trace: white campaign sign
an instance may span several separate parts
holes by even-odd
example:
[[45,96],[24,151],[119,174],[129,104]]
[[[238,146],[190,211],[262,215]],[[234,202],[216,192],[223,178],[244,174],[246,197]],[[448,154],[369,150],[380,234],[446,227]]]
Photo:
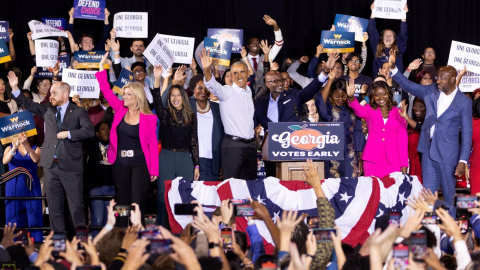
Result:
[[36,66],[39,67],[54,67],[57,62],[58,58],[59,46],[59,42],[55,40],[43,39],[41,40],[35,40],[35,42]]
[[173,61],[173,56],[172,52],[164,39],[157,33],[155,37],[148,46],[145,50],[143,54],[154,66],[161,65],[163,69],[162,77],[166,78],[169,67],[172,67]]
[[195,38],[167,35],[160,34],[160,36],[166,43],[172,52],[174,59],[174,63],[179,63],[188,64],[188,65],[192,63],[192,59],[194,55],[194,46]]
[[402,20],[406,19],[406,12],[404,9],[405,5],[407,2],[407,0],[375,0],[374,3],[374,8],[372,12],[372,16],[376,18],[393,19]]
[[127,38],[148,38],[148,12],[120,12],[115,14],[114,19],[113,26],[116,30],[116,37]]
[[466,67],[468,71],[480,74],[480,46],[473,45],[456,41],[452,41],[451,46],[448,62],[448,64],[454,67],[458,70],[462,70]]
[[64,37],[68,38],[68,34],[60,30],[47,25],[39,21],[33,20],[28,23],[28,24],[31,31],[33,32],[32,37],[33,40],[46,37]]
[[[480,88],[480,74],[467,71],[467,72],[462,78],[459,85],[459,89],[463,92],[472,92],[475,90]],[[461,72],[457,69],[457,73]]]
[[70,97],[75,95],[79,95],[81,99],[82,98],[91,98],[98,99],[99,97],[100,89],[99,84],[95,76],[96,71],[90,71],[70,69],[65,69],[65,67],[62,71],[63,73],[62,77],[62,81],[69,84],[71,89],[70,93]]

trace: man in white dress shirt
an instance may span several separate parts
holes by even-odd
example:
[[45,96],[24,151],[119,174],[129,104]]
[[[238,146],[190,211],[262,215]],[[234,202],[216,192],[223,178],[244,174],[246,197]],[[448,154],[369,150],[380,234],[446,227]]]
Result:
[[247,84],[248,72],[247,66],[244,62],[238,61],[232,64],[231,71],[233,82],[232,86],[227,85],[223,86],[212,77],[211,70],[212,59],[205,49],[202,49],[201,60],[205,76],[204,81],[205,85],[209,91],[218,97],[220,105],[220,113],[226,135],[222,142],[222,146],[221,153],[223,165],[223,173],[224,179],[237,178],[247,180],[255,180],[257,173],[256,147],[254,140],[254,107],[251,89]]

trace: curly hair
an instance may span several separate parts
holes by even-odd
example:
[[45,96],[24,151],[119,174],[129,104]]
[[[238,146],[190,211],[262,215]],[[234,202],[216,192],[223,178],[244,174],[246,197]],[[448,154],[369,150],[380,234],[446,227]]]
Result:
[[372,84],[372,92],[371,90],[368,96],[370,101],[370,105],[372,109],[377,110],[378,106],[374,100],[375,92],[377,89],[382,88],[387,92],[388,98],[387,104],[388,108],[388,111],[392,110],[394,102],[393,99],[393,95],[391,90],[387,83],[382,81],[377,81]]

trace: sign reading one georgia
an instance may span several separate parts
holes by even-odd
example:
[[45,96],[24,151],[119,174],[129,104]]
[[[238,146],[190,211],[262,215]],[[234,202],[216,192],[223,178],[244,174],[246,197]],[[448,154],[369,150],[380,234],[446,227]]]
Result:
[[335,21],[334,20],[335,29],[336,31],[340,31],[351,32],[355,33],[355,40],[360,42],[364,42],[365,40],[363,36],[363,33],[368,31],[367,30],[369,21],[366,19],[361,18],[353,16],[346,15],[340,14],[336,14]]
[[312,123],[302,122],[298,123],[286,122],[277,122],[279,123],[270,122],[268,126],[269,135],[268,142],[269,151],[268,156],[269,160],[274,161],[303,160],[309,159],[320,160],[344,160],[344,128],[343,123]]
[[73,17],[76,18],[81,19],[100,20],[104,20],[105,18],[105,9],[106,5],[104,0],[74,0],[74,10]]
[[336,53],[353,52],[355,44],[355,33],[348,32],[334,31],[322,31],[321,36],[321,40],[320,44],[324,45],[324,52],[331,53]]
[[0,118],[0,136],[2,144],[6,144],[11,142],[15,140],[18,134],[24,132],[26,133],[27,137],[33,136],[37,134],[32,113],[28,111],[24,111],[22,112],[13,114]]
[[211,57],[218,60],[218,65],[227,66],[231,65],[230,64],[230,59],[232,51],[232,47],[233,43],[228,41],[221,41],[214,39],[206,37],[204,39],[204,46],[206,50],[210,52],[210,57]]
[[233,53],[240,53],[243,45],[243,29],[233,29],[213,28],[208,28],[207,33],[207,37],[221,41],[229,41],[233,43],[232,50]]

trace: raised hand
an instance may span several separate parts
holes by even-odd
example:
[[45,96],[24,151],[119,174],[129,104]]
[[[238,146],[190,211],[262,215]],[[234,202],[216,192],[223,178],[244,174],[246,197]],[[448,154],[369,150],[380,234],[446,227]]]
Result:
[[242,57],[243,58],[247,57],[247,51],[243,45],[240,53]]
[[273,26],[273,27],[275,31],[279,29],[278,28],[277,22],[268,15],[264,15],[263,20],[264,18],[265,23],[268,25]]
[[[212,64],[212,59],[210,57],[210,52],[207,52],[205,48],[203,48],[200,54],[201,63],[204,70],[210,70],[210,68]],[[207,73],[206,71],[205,73]]]
[[361,94],[366,94],[368,90],[369,86],[366,84],[362,84],[361,89]]
[[31,31],[27,33],[27,38],[29,41],[32,40],[32,36],[33,32]]
[[347,83],[347,96],[350,97],[354,97],[355,91],[355,85],[354,80],[355,79],[351,78],[350,79]]
[[54,78],[58,78],[58,77],[60,70],[60,66],[59,62],[57,62],[54,67],[53,70],[53,76]]
[[160,78],[162,75],[163,71],[163,67],[161,65],[157,65],[155,66],[154,67],[154,77],[156,78]]
[[405,100],[403,100],[400,104],[400,106],[401,110],[399,112],[401,117],[405,119],[406,121],[409,117],[407,111],[408,104],[405,103]]
[[271,68],[269,68],[273,71],[275,71],[279,70],[279,66],[277,62],[273,62],[271,65]]
[[409,65],[407,69],[411,70],[412,71],[418,69],[421,64],[423,63],[422,59],[418,58],[418,59],[413,60]]
[[329,31],[335,31],[336,29],[335,25],[332,24],[332,26]]
[[442,224],[438,224],[438,227],[446,233],[448,237],[454,237],[454,241],[462,240],[463,238],[459,227],[455,221],[449,214],[447,211],[441,208],[437,208],[436,212],[438,216],[442,221]]
[[13,224],[13,227],[11,223],[8,223],[8,225],[5,225],[3,236],[1,243],[1,245],[5,248],[6,248],[13,245],[21,244],[21,241],[18,241],[14,242],[13,239],[17,237],[22,233],[20,232],[14,233],[16,227],[16,223]]
[[37,71],[37,67],[35,66],[34,65],[31,69],[31,74],[29,74],[33,77]]
[[115,200],[113,199],[112,199],[107,207],[107,220],[106,227],[107,225],[113,228],[115,226],[116,220],[114,209],[114,207],[116,204]]
[[14,34],[13,30],[10,28],[9,27],[8,32],[10,40],[13,38]]
[[271,49],[272,45],[268,46],[268,40],[262,40],[260,43],[260,47],[265,55],[268,55]]
[[318,58],[319,57],[322,52],[323,54],[324,46],[325,45],[321,44],[316,47],[316,52],[315,56]]
[[221,209],[222,222],[225,224],[229,224],[231,218],[233,214],[233,205],[228,201],[230,200],[224,200],[221,202],[221,206],[220,211]]
[[302,56],[298,61],[301,63],[308,63],[309,59],[309,57],[307,56]]
[[9,83],[13,91],[17,90],[18,88],[18,78],[14,72],[12,71],[10,71],[7,76],[7,77],[9,81]]
[[340,54],[338,53],[331,53],[329,56],[327,61],[325,65],[325,69],[329,72],[333,69],[335,62],[340,58]]
[[304,179],[308,184],[314,188],[317,187],[321,186],[320,177],[318,172],[318,168],[313,162],[311,159],[307,159],[306,164],[307,162],[307,166],[303,165],[304,172],[303,175]]
[[187,68],[186,65],[183,65],[177,68],[174,76],[173,81],[179,82],[185,79],[186,77],[186,76],[185,72]]
[[109,52],[107,51],[102,58],[99,64],[99,72],[101,72],[105,69],[104,66],[108,57]]
[[463,76],[467,73],[467,69],[465,65],[464,67],[465,68],[460,71],[458,76]]
[[139,269],[147,260],[150,256],[150,254],[146,252],[146,248],[149,243],[151,242],[144,238],[143,239],[139,239],[134,242],[131,247],[128,251],[128,254],[123,266],[122,269]]
[[133,206],[133,210],[130,211],[130,219],[131,223],[133,226],[137,226],[143,229],[142,226],[142,220],[141,222],[142,217],[140,209],[138,204],[134,203],[130,204]]
[[110,32],[110,39],[113,40],[116,38],[116,28],[112,28],[112,30]]
[[438,193],[436,190],[435,193],[431,193],[433,192],[429,189],[424,188],[421,192],[421,196],[423,196],[425,201],[426,201],[428,205],[434,206],[435,203],[438,198]]
[[120,48],[120,44],[118,40],[114,41],[113,41],[109,39],[106,40],[107,44],[109,44],[111,48],[112,48],[114,52],[119,52]]
[[389,64],[391,68],[394,68],[395,67],[396,57],[396,51],[393,49],[392,48],[389,52]]

